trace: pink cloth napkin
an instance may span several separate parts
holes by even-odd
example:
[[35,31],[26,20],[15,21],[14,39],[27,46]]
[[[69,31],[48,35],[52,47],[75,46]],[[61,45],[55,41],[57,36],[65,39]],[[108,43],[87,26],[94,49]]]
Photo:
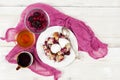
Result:
[[[93,58],[96,59],[102,58],[106,55],[108,50],[107,48],[107,44],[101,42],[95,35],[89,26],[88,26],[82,21],[76,19],[64,14],[63,13],[48,5],[40,3],[36,3],[36,4],[29,5],[23,12],[21,16],[20,22],[18,24],[15,28],[11,28],[7,30],[5,38],[0,38],[7,41],[8,42],[12,41],[16,41],[15,39],[15,35],[21,30],[25,29],[24,19],[27,12],[28,12],[32,9],[39,8],[45,10],[48,14],[50,18],[50,23],[49,27],[53,26],[57,26],[57,25],[69,28],[74,34],[76,36],[78,43],[78,50],[84,51],[89,53],[88,54]],[[27,49],[26,50],[32,53],[34,56],[34,62],[29,68],[34,72],[38,74],[46,76],[50,76],[54,75],[54,80],[58,80],[59,76],[60,78],[61,73],[60,71],[42,62],[38,57],[36,50],[36,42],[31,48]],[[21,51],[25,50],[26,49],[20,48],[17,44],[9,53],[6,57],[7,60],[11,63],[16,63],[16,55]],[[39,36],[39,34],[35,34],[37,40]]]

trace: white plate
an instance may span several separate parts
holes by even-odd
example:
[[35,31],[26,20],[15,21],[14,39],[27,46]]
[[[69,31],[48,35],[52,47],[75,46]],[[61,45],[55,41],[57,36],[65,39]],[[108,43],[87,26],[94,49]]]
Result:
[[[53,60],[51,60],[46,56],[42,46],[43,45],[45,40],[49,37],[52,36],[53,33],[56,32],[61,32],[61,28],[63,27],[59,26],[54,26],[49,28],[48,28],[43,32],[41,33],[38,39],[37,43],[37,47],[36,47],[38,54],[39,58],[45,63],[56,68],[58,68],[66,66],[73,62],[75,58],[75,54],[73,50],[71,48],[70,53],[70,55],[64,57],[66,58],[64,60],[60,62],[56,62]],[[76,51],[77,49],[78,51],[78,47],[77,40],[73,33],[69,30],[70,32],[70,36],[69,37],[71,41],[71,43]]]

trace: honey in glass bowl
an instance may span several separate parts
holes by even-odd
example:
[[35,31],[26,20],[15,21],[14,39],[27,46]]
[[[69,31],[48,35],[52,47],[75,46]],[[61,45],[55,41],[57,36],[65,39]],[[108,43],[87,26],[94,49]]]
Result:
[[27,48],[31,47],[35,42],[35,35],[31,32],[27,30],[22,30],[24,31],[20,31],[17,35],[16,39],[17,43],[20,47]]
[[29,10],[27,14],[26,14],[24,22],[26,27],[28,27],[26,28],[34,33],[40,33],[46,29],[49,24],[49,18],[47,13],[45,13],[47,12],[41,9],[31,9],[30,12]]

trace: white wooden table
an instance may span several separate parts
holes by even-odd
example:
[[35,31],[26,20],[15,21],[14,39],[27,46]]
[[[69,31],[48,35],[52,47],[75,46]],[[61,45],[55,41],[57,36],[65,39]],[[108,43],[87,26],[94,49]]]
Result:
[[[69,66],[68,66],[63,69],[61,69],[63,73],[62,78],[61,76],[60,80],[120,80],[120,0],[18,0],[0,0],[0,37],[4,36],[7,29],[11,27],[15,27],[19,21],[20,15],[27,5],[31,4],[32,3],[39,2],[46,3],[67,14],[78,19],[82,20],[88,24],[92,29],[95,33],[97,37],[104,42],[109,44],[109,50],[108,54],[105,58],[97,60],[92,59],[87,53],[83,52],[81,52],[81,58],[80,60],[76,60],[74,63]],[[28,69],[22,69],[18,71],[15,70],[15,69],[17,65],[8,63],[5,59],[5,55],[12,49],[15,44],[12,42],[8,43],[4,41],[0,40],[0,80],[47,80],[53,80],[53,77],[46,77],[38,75],[34,73]]]

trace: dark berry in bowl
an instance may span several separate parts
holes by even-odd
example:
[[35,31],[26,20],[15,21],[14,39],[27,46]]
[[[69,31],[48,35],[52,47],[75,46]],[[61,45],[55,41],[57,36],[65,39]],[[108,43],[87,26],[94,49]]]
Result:
[[34,12],[33,16],[37,17],[41,15],[40,14],[39,12]]
[[49,16],[48,15],[44,10],[40,9],[33,9],[31,10],[26,14],[24,22],[25,22],[25,26],[28,27],[26,28],[35,33],[40,33],[46,29],[48,27],[49,23]]
[[41,26],[42,26],[40,21],[38,20],[31,22],[32,26],[37,29],[41,28]]

